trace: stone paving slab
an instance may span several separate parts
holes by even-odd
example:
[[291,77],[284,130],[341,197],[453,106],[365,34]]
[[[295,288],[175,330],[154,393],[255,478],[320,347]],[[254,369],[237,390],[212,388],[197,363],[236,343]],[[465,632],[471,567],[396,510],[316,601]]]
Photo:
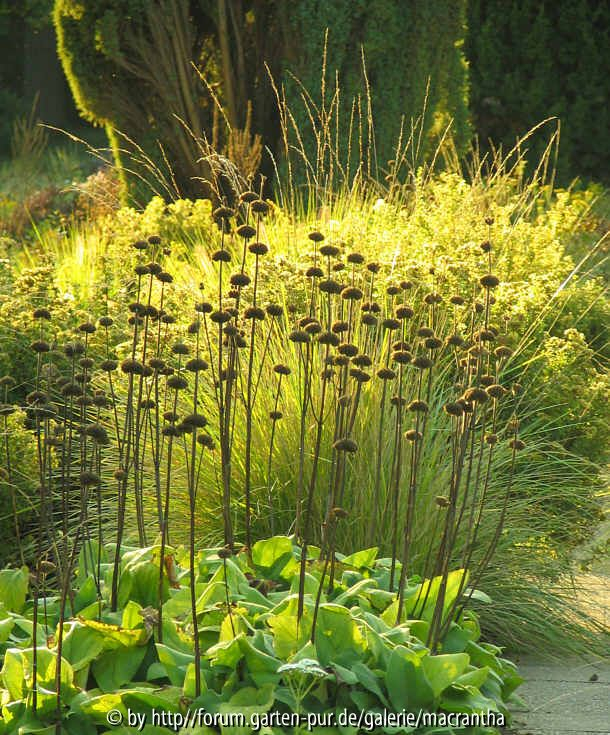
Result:
[[610,735],[610,661],[570,661],[544,664],[537,660],[521,659],[518,663],[520,673],[526,680],[517,692],[525,703],[524,707],[512,707],[514,715],[511,732],[517,735]]

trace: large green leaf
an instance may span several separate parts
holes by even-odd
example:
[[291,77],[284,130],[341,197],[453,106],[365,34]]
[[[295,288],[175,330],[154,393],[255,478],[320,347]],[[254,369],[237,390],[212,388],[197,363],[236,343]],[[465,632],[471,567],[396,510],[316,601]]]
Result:
[[323,666],[327,666],[332,662],[347,666],[360,659],[365,647],[365,640],[360,628],[348,609],[331,603],[320,605],[315,633],[315,644],[319,659]]
[[23,610],[27,594],[29,583],[29,569],[25,566],[18,569],[5,569],[0,572],[0,603],[3,604],[7,611],[19,613]]
[[470,660],[468,655],[464,653],[455,653],[457,654],[429,655],[423,658],[422,663],[426,677],[432,688],[435,697],[439,697],[441,693],[461,675],[466,669]]
[[391,704],[397,712],[403,709],[414,711],[421,709],[430,709],[434,702],[434,692],[430,683],[427,679],[422,663],[422,658],[417,654],[402,646],[397,646],[391,653],[385,677],[386,684]]
[[95,660],[90,667],[100,689],[104,692],[112,692],[129,683],[132,679],[143,661],[146,651],[145,645],[135,647],[123,647],[108,651]]
[[294,573],[298,567],[298,563],[294,557],[293,544],[291,539],[286,536],[274,536],[274,537],[256,542],[252,548],[252,562],[262,574],[271,579],[289,579]]

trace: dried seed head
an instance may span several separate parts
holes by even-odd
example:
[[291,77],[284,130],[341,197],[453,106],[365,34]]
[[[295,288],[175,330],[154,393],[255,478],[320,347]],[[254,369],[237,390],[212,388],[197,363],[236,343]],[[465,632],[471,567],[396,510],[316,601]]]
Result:
[[181,434],[181,432],[177,425],[166,425],[162,427],[161,432],[163,436],[168,437],[179,437]]
[[208,369],[208,365],[207,361],[201,358],[194,358],[187,361],[185,365],[185,369],[191,372],[196,372],[203,371]]
[[222,206],[215,209],[212,214],[214,220],[227,220],[234,216],[234,212],[230,207]]
[[229,558],[233,556],[233,552],[230,546],[227,545],[218,551],[218,557],[221,559],[225,559]]
[[363,314],[361,318],[361,323],[367,326],[376,326],[378,322],[378,319],[374,315],[369,313],[370,314]]
[[5,376],[0,377],[0,387],[4,387],[8,388],[12,387],[16,385],[16,381],[15,380],[12,376],[8,375],[3,375]]
[[316,266],[312,266],[307,269],[304,275],[309,278],[321,278],[324,276],[324,272],[321,268]]
[[0,416],[7,416],[11,415],[17,411],[16,407],[12,405],[3,403],[0,403]]
[[434,335],[434,331],[432,328],[425,326],[421,326],[417,331],[417,336],[426,338],[429,337],[433,337]]
[[485,389],[478,387],[471,387],[465,391],[463,398],[468,402],[486,403],[489,399],[489,396]]
[[134,271],[137,275],[141,277],[150,274],[150,270],[146,264],[139,264],[135,266]]
[[185,389],[188,387],[188,383],[186,379],[182,376],[178,375],[173,375],[168,377],[167,384],[169,388],[177,391]]
[[358,446],[356,442],[352,439],[348,438],[342,438],[334,442],[333,447],[337,451],[342,452],[353,453],[357,452]]
[[156,246],[161,244],[161,240],[160,236],[156,235],[152,235],[148,237],[148,243],[154,246]]
[[231,260],[231,254],[225,249],[218,249],[212,253],[211,258],[213,262],[218,262],[229,263]]
[[352,368],[350,371],[350,375],[355,381],[359,383],[363,383],[367,382],[371,379],[371,375],[359,368]]
[[447,508],[450,504],[448,498],[447,498],[443,496],[436,496],[435,499],[435,504],[440,508]]
[[357,346],[351,343],[342,343],[338,346],[337,350],[340,354],[351,358],[357,355],[359,351]]
[[524,449],[526,445],[525,444],[521,439],[515,438],[516,439],[512,439],[509,443],[509,446],[513,449],[517,451]]
[[265,310],[259,307],[252,306],[245,309],[244,314],[244,319],[252,319],[262,321],[265,317]]
[[321,373],[320,375],[321,379],[327,381],[332,379],[334,375],[334,371],[330,368],[325,368]]
[[521,384],[519,383],[513,383],[511,387],[512,392],[514,396],[521,394],[523,392],[523,388]]
[[465,342],[461,336],[457,334],[452,334],[447,339],[447,344],[452,346],[459,347],[464,346]]
[[382,322],[382,327],[390,331],[393,331],[400,328],[401,323],[398,319],[392,318],[385,318]]
[[486,388],[488,395],[495,399],[498,399],[504,396],[507,391],[505,389],[502,385],[498,384],[492,384]]
[[400,282],[400,286],[403,291],[412,289],[413,288],[413,284],[411,281],[407,280],[403,280]]
[[379,273],[381,267],[379,263],[375,262],[369,262],[366,266],[367,270],[372,273],[375,274]]
[[357,252],[353,252],[348,254],[347,259],[347,263],[360,265],[364,263],[365,259],[363,255]]
[[204,314],[208,314],[212,312],[213,308],[211,303],[207,302],[199,302],[194,307],[196,312]]
[[35,352],[39,354],[45,353],[50,351],[51,347],[49,343],[43,340],[39,340],[31,343],[30,348]]
[[411,307],[406,305],[403,305],[396,308],[395,313],[395,318],[402,320],[412,318],[414,315],[414,311]]
[[372,359],[368,355],[364,354],[359,354],[353,358],[352,363],[358,367],[370,367],[372,364]]
[[139,405],[141,409],[148,410],[154,409],[156,405],[156,402],[151,398],[145,398],[140,401]]
[[109,316],[102,316],[98,321],[99,325],[102,327],[107,328],[113,325],[114,324],[114,320]]
[[416,442],[422,440],[422,433],[414,429],[410,429],[405,432],[404,436],[407,441]]
[[180,355],[189,355],[189,347],[185,344],[181,342],[177,342],[172,346],[171,351],[173,354]]
[[330,244],[326,244],[320,247],[320,254],[327,257],[335,257],[339,255],[340,250],[337,246]]
[[318,342],[323,345],[327,345],[335,347],[340,344],[340,339],[338,335],[330,331],[325,331],[320,334],[318,338]]
[[494,433],[489,433],[485,435],[484,439],[485,443],[489,445],[489,446],[493,446],[497,444],[498,440],[498,435]]
[[127,472],[122,468],[118,468],[113,472],[114,477],[117,481],[121,481],[125,480],[127,476]]
[[386,288],[386,293],[391,296],[397,295],[400,291],[400,287],[397,285],[392,285],[394,284],[390,285]]
[[482,386],[486,388],[494,384],[496,381],[493,375],[484,375],[480,377],[479,381],[481,385]]
[[333,359],[333,363],[335,366],[342,367],[349,365],[350,358],[348,356],[339,354],[340,355],[336,355]]
[[164,284],[171,284],[173,281],[173,277],[169,272],[165,271],[162,271],[156,275],[157,280]]
[[424,345],[427,349],[432,350],[437,350],[443,346],[443,342],[441,339],[434,337],[429,337],[424,340]]
[[254,213],[258,214],[263,215],[267,214],[269,210],[269,204],[261,199],[255,199],[251,204],[251,209]]
[[105,428],[99,423],[95,422],[87,426],[85,431],[86,435],[90,437],[95,443],[101,445],[105,445],[109,443],[109,437],[107,432]]
[[134,249],[142,251],[147,249],[148,245],[147,241],[143,240],[138,240],[134,242],[133,241],[132,246]]
[[505,359],[511,357],[513,354],[513,350],[505,345],[499,345],[494,351],[495,356],[499,359]]
[[484,241],[480,243],[480,248],[484,253],[488,253],[492,250],[492,245],[490,241]]
[[333,279],[327,279],[320,282],[318,286],[321,292],[329,294],[338,294],[342,292],[343,288],[342,284],[337,281]]
[[41,319],[46,320],[51,320],[51,314],[49,310],[43,307],[42,308],[38,308],[33,311],[33,319],[37,320]]
[[213,311],[210,315],[210,320],[215,323],[220,324],[224,324],[231,320],[232,316],[228,310],[219,310]]
[[406,406],[407,402],[407,398],[397,395],[395,395],[391,397],[390,402],[392,406],[397,407],[402,407]]
[[335,263],[334,263],[332,267],[333,272],[338,272],[344,269],[345,267],[345,263],[339,261]]
[[408,406],[408,410],[415,412],[424,413],[428,412],[428,405],[426,401],[420,400],[415,400],[410,402]]
[[387,367],[383,367],[377,371],[377,375],[380,379],[385,380],[391,380],[396,378],[396,374],[395,371]]
[[242,224],[237,228],[236,233],[241,237],[245,239],[250,239],[256,235],[256,229],[250,225]]
[[90,369],[92,368],[94,364],[94,360],[88,357],[84,357],[79,359],[78,363],[81,368],[86,369]]
[[347,321],[341,320],[339,321],[335,321],[331,326],[332,331],[337,334],[340,334],[344,332],[348,331],[349,327]]
[[300,344],[304,344],[310,341],[310,335],[306,331],[302,330],[294,330],[288,335],[288,339],[294,343]]
[[402,365],[410,363],[412,356],[411,352],[404,350],[396,350],[392,352],[391,357],[392,361],[398,364],[402,364]]
[[277,421],[283,418],[283,412],[274,410],[269,413],[269,418],[273,421]]
[[457,402],[449,402],[444,405],[444,410],[448,415],[456,417],[460,417],[464,413],[464,409],[462,404],[456,401]]
[[333,507],[330,514],[331,517],[337,520],[341,520],[347,518],[349,515],[348,511],[341,507]]
[[156,276],[162,272],[163,270],[162,266],[159,263],[152,261],[147,264],[149,271],[152,275]]
[[38,390],[36,390],[29,393],[26,397],[26,402],[30,405],[40,405],[47,402],[47,397],[45,393]]
[[482,302],[476,301],[474,304],[474,311],[479,314],[484,312],[485,308],[484,304]]
[[96,473],[89,471],[84,471],[80,473],[80,482],[82,486],[89,486],[98,485],[100,482],[100,477]]
[[201,414],[193,413],[185,416],[182,422],[183,425],[194,429],[204,428],[208,422],[206,418]]
[[345,288],[341,291],[341,295],[343,299],[348,300],[359,300],[363,298],[363,293],[361,289],[354,286],[350,286]]
[[102,370],[108,372],[112,372],[116,370],[118,366],[118,362],[115,360],[109,359],[101,361],[100,366]]
[[313,231],[308,234],[308,238],[312,241],[316,243],[322,242],[325,239],[323,234],[321,232],[317,231]]
[[419,355],[413,359],[412,364],[417,368],[422,370],[430,368],[434,365],[434,362],[428,357],[424,355]]
[[205,449],[212,451],[215,449],[214,439],[208,434],[199,434],[197,437],[197,442]]
[[482,286],[488,289],[492,289],[497,287],[500,282],[497,276],[490,274],[486,274],[480,278],[480,282]]
[[311,335],[315,335],[319,334],[322,330],[321,324],[317,321],[312,321],[306,325],[304,329],[307,333]]
[[475,336],[475,338],[482,342],[491,342],[495,341],[496,336],[492,330],[488,329],[481,329]]
[[465,301],[465,300],[462,296],[458,295],[452,295],[450,299],[451,304],[459,306],[464,305]]
[[424,298],[424,302],[429,305],[439,304],[443,302],[443,297],[438,293],[428,293]]
[[273,369],[275,373],[280,375],[287,376],[291,374],[291,370],[287,365],[283,364],[279,363],[281,364],[276,364]]
[[262,256],[266,255],[269,251],[268,245],[260,242],[256,242],[249,245],[248,248],[249,252],[257,256]]
[[142,363],[135,359],[128,358],[121,362],[121,370],[127,374],[142,375],[144,367]]

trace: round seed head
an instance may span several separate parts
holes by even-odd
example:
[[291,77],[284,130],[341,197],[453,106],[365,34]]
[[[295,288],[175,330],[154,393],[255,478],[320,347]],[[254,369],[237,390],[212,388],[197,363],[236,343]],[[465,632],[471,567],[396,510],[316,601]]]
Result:
[[464,413],[464,409],[462,404],[458,402],[449,402],[444,405],[444,409],[447,414],[451,416],[458,417]]
[[170,273],[165,271],[162,271],[156,275],[157,280],[164,284],[171,284],[173,281],[173,277]]
[[376,262],[369,262],[366,267],[368,271],[374,274],[380,273],[379,272],[381,268],[380,264]]
[[382,322],[383,328],[390,331],[393,331],[400,328],[401,325],[400,320],[393,318],[385,318]]
[[45,308],[38,308],[33,311],[33,319],[38,320],[40,319],[45,320],[51,320],[51,314],[49,310]]
[[215,323],[220,324],[224,324],[231,320],[232,316],[228,310],[222,310],[218,311],[215,311],[210,314],[210,320]]
[[283,314],[283,307],[278,304],[269,304],[266,308],[267,313],[270,317],[277,318],[281,317]]
[[215,447],[214,441],[210,435],[206,434],[199,434],[197,437],[197,441],[203,448],[208,450],[213,451]]
[[438,293],[429,293],[424,298],[425,303],[429,305],[439,304],[443,302],[443,297]]
[[276,374],[284,376],[287,376],[291,374],[291,370],[287,365],[283,364],[279,363],[281,364],[276,364],[273,369]]
[[359,367],[370,367],[372,364],[372,359],[368,355],[364,354],[360,354],[353,358],[352,363]]
[[398,395],[395,395],[391,397],[390,402],[392,406],[397,407],[403,407],[407,405],[407,399]]
[[249,245],[248,248],[249,252],[257,256],[262,256],[266,255],[269,251],[268,245],[260,242],[256,242]]
[[321,242],[325,239],[323,234],[321,232],[317,231],[313,231],[308,234],[308,238],[315,243],[317,243]]
[[245,239],[250,239],[256,235],[256,229],[250,225],[243,224],[238,227],[236,231],[239,236]]
[[410,402],[407,409],[414,412],[425,413],[428,411],[428,405],[426,401],[420,400],[415,400]]
[[466,390],[463,397],[468,402],[485,403],[489,400],[489,396],[485,389],[478,387],[473,387]]
[[126,479],[127,475],[127,473],[124,469],[120,468],[119,468],[115,470],[113,474],[115,479],[120,482]]
[[349,515],[348,511],[341,507],[333,507],[330,513],[331,517],[337,520],[341,520],[347,518]]
[[414,310],[410,307],[405,305],[403,305],[396,308],[395,313],[396,318],[402,320],[412,318],[414,314]]
[[436,337],[429,337],[424,340],[424,345],[427,349],[432,350],[436,350],[442,347],[443,341]]
[[162,266],[159,263],[152,261],[147,264],[147,266],[149,271],[152,275],[156,276],[160,274],[163,270]]
[[480,243],[480,248],[482,252],[487,253],[491,251],[492,247],[491,242],[487,241],[484,241]]
[[521,394],[523,392],[523,388],[521,384],[519,383],[513,383],[511,387],[512,392],[514,396]]
[[357,252],[353,252],[347,255],[347,262],[351,264],[355,264],[359,265],[364,263],[364,256]]
[[113,325],[114,321],[111,317],[107,316],[102,316],[98,321],[99,325],[102,327],[107,328]]
[[101,369],[106,372],[112,372],[116,370],[118,366],[118,361],[110,359],[105,359],[100,364]]
[[357,346],[353,344],[349,343],[342,343],[338,346],[337,350],[340,354],[351,358],[357,355],[359,350]]
[[31,343],[30,348],[35,352],[39,354],[49,352],[51,348],[49,343],[43,340],[39,340]]
[[320,282],[318,286],[321,292],[329,294],[338,294],[342,292],[343,286],[337,281],[333,279],[327,279]]
[[204,428],[208,422],[206,418],[201,414],[197,414],[193,413],[188,415],[183,418],[182,424],[191,428],[191,429],[195,429]]
[[341,295],[343,299],[348,300],[357,300],[362,299],[363,295],[362,290],[354,286],[350,286],[345,288],[341,291]]
[[183,376],[179,375],[173,375],[168,377],[167,384],[170,389],[177,390],[182,390],[188,388],[188,382]]
[[335,366],[342,367],[349,365],[350,358],[348,356],[339,354],[333,357],[333,363]]
[[391,296],[397,295],[400,291],[400,287],[396,285],[389,285],[386,289],[386,293]]
[[215,209],[212,214],[214,220],[227,220],[234,216],[234,212],[230,207],[222,206]]
[[341,452],[353,453],[357,452],[358,448],[357,443],[353,440],[349,438],[342,438],[334,442],[333,447],[336,451]]
[[348,331],[349,327],[348,323],[344,320],[340,320],[334,322],[331,326],[332,331],[336,334],[340,334],[344,332]]
[[152,235],[148,237],[148,243],[154,246],[157,246],[161,244],[161,240],[160,236],[156,235]]
[[189,347],[185,344],[181,342],[177,342],[172,346],[171,350],[173,354],[180,355],[189,355]]
[[407,364],[411,362],[412,356],[411,352],[404,350],[397,350],[392,353],[391,357],[392,361],[398,364]]
[[340,254],[340,250],[337,246],[330,244],[326,244],[321,246],[319,251],[322,256],[329,257],[336,257]]
[[504,396],[507,391],[505,389],[502,385],[498,384],[492,384],[486,389],[489,396],[495,399],[498,399]]
[[254,213],[258,214],[263,215],[267,214],[269,210],[269,204],[261,199],[257,199],[251,203],[251,209]]
[[85,431],[86,435],[90,437],[95,443],[101,445],[105,445],[109,443],[109,439],[108,434],[106,430],[101,424],[96,422],[88,425]]
[[481,385],[482,386],[486,388],[487,388],[492,385],[495,384],[496,381],[493,375],[482,375],[479,381]]
[[9,375],[5,375],[1,377],[0,378],[0,387],[8,387],[6,388],[14,387],[16,383],[15,379],[11,376]]
[[493,433],[489,433],[485,435],[484,439],[485,443],[489,445],[489,446],[493,446],[497,444],[498,440],[498,435]]
[[378,322],[378,319],[373,314],[367,313],[368,314],[363,314],[361,318],[361,323],[367,326],[376,326]]
[[213,310],[212,304],[208,302],[200,302],[195,305],[195,311],[202,314],[210,314]]
[[505,345],[499,345],[494,351],[495,356],[499,359],[505,359],[511,357],[513,354],[513,350]]
[[413,359],[412,364],[417,368],[422,370],[427,369],[432,367],[434,363],[429,357],[423,355],[419,355]]
[[431,328],[426,326],[422,326],[417,330],[417,334],[419,337],[423,337],[425,338],[434,336],[434,332]]
[[131,244],[133,248],[140,251],[146,250],[148,246],[148,244],[146,240],[138,240]]
[[289,340],[295,343],[299,344],[303,344],[309,342],[310,338],[309,334],[305,331],[301,329],[302,330],[293,330],[288,336]]
[[162,435],[166,437],[178,437],[182,434],[178,426],[170,424],[171,425],[166,425],[162,427]]
[[447,498],[443,496],[436,496],[435,499],[435,504],[440,508],[447,508],[450,504],[448,498]]
[[140,401],[140,408],[146,410],[150,410],[155,408],[156,404],[154,400],[150,398],[145,398]]
[[82,486],[89,486],[98,485],[100,482],[100,478],[95,472],[85,471],[80,473],[80,482]]
[[513,449],[517,451],[524,449],[526,445],[525,444],[521,439],[515,438],[516,439],[512,439],[509,443],[509,446]]
[[150,274],[150,270],[146,264],[139,264],[135,266],[134,271],[137,275],[141,277]]
[[240,202],[250,204],[255,201],[259,199],[259,197],[254,191],[248,190],[241,194],[239,198]]
[[407,441],[416,442],[422,440],[422,433],[414,429],[410,429],[405,432],[404,436]]
[[191,372],[196,372],[203,371],[208,369],[208,365],[207,361],[201,358],[193,358],[186,362],[185,369]]
[[450,299],[450,303],[454,305],[460,306],[464,305],[465,301],[465,300],[462,296],[458,295],[452,295]]
[[454,334],[447,337],[447,344],[452,346],[459,347],[464,346],[465,342],[463,338],[460,335]]
[[305,271],[305,276],[309,278],[321,278],[324,276],[324,272],[321,268],[316,266],[312,266]]
[[283,419],[283,412],[274,410],[269,413],[269,416],[272,421],[276,421],[281,419],[282,417]]
[[368,382],[371,378],[370,374],[359,368],[352,368],[350,371],[350,375],[355,381],[359,383],[363,383]]
[[142,363],[135,359],[128,358],[121,362],[121,370],[127,374],[142,375],[144,366],[143,367]]
[[154,370],[160,371],[164,369],[166,365],[165,361],[160,358],[154,357],[149,360],[149,366]]
[[307,333],[311,335],[315,335],[319,334],[322,330],[321,324],[317,321],[314,321],[307,324],[304,329]]
[[485,308],[484,304],[478,301],[477,300],[474,304],[474,309],[475,313],[480,314],[484,312]]
[[497,276],[491,274],[487,274],[481,277],[480,282],[482,286],[488,289],[492,289],[497,287],[500,282]]
[[263,308],[251,306],[244,310],[244,319],[253,319],[261,321],[265,319],[265,312]]
[[377,371],[377,375],[380,379],[385,380],[392,380],[396,378],[396,374],[395,371],[387,367],[383,367]]

